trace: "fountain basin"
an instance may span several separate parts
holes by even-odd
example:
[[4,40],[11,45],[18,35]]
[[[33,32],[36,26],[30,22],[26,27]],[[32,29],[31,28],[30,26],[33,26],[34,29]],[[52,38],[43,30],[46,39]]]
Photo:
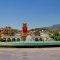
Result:
[[0,46],[14,46],[18,47],[19,45],[19,47],[24,46],[24,47],[33,46],[55,46],[53,45],[58,46],[59,45],[60,47],[60,41],[51,41],[47,42],[39,41],[38,42],[34,41],[28,41],[30,42],[26,41],[22,41],[18,42],[0,42]]

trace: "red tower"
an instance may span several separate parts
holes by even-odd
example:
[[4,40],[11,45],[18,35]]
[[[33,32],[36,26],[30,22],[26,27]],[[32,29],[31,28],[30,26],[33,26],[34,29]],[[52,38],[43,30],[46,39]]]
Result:
[[23,33],[27,33],[28,32],[27,25],[25,22],[22,27],[22,31]]
[[28,33],[28,28],[26,23],[23,23],[22,30],[21,38],[22,40],[26,40],[26,37]]

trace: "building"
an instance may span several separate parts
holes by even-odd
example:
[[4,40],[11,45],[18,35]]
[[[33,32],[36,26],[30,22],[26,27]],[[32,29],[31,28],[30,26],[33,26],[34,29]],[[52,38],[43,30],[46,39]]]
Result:
[[0,38],[4,39],[2,40],[10,41],[8,40],[13,41],[18,41],[16,40],[22,41],[20,40],[25,41],[47,41],[45,40],[49,41],[50,39],[48,33],[47,35],[47,31],[43,30],[39,31],[39,30],[34,31],[36,30],[32,31],[29,31],[26,23],[23,23],[22,29],[23,30],[19,32],[14,34],[15,35],[10,35],[12,34],[12,30],[11,32],[12,28],[10,27],[8,27],[0,28]]

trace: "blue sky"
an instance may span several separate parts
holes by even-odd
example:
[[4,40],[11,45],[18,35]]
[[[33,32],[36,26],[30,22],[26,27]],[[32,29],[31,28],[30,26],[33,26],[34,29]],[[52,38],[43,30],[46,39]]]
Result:
[[44,27],[42,26],[46,27],[44,26],[50,26],[56,24],[60,24],[60,0],[0,0],[0,27],[9,26],[13,27],[14,28],[21,29],[22,25],[22,23],[27,23],[30,30],[32,28]]

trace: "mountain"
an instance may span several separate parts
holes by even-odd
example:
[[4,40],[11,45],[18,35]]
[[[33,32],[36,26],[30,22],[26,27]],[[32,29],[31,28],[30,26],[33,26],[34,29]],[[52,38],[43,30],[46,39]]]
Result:
[[55,25],[48,27],[48,30],[52,31],[56,31],[60,30],[60,24],[55,24]]
[[43,30],[55,32],[60,30],[60,24],[56,24],[48,27],[36,28],[29,30],[32,31],[39,30],[37,31],[42,30]]

